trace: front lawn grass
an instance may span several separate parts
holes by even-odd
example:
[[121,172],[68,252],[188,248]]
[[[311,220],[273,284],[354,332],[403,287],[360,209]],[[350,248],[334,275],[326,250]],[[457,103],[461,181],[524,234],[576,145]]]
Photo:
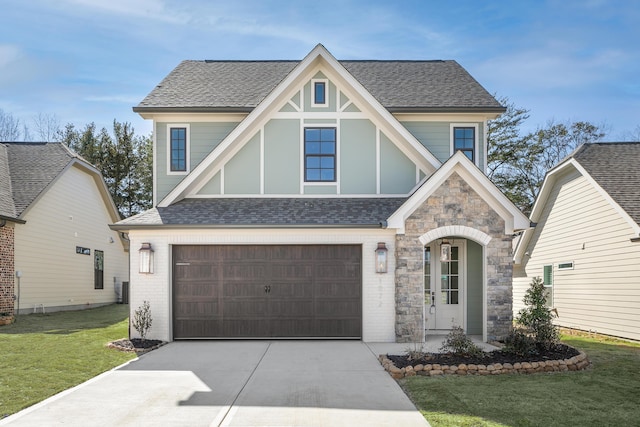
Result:
[[433,427],[456,426],[620,426],[639,425],[640,415],[640,345],[614,340],[572,336],[563,336],[563,342],[586,352],[593,365],[589,371],[526,375],[473,376],[412,377],[399,381],[425,417]]
[[97,375],[136,357],[135,354],[121,352],[105,347],[108,342],[128,336],[128,305],[115,305],[80,311],[60,312],[45,314],[19,315],[16,323],[0,327],[0,353],[2,362],[0,366],[0,419],[19,411],[64,390],[79,384]]

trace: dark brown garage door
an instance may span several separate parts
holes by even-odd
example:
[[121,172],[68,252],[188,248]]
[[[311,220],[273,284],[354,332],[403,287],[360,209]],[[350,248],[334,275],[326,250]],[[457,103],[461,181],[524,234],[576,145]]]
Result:
[[173,330],[175,339],[186,338],[342,337],[361,337],[361,245],[299,245],[269,246],[265,245],[229,246],[173,246]]

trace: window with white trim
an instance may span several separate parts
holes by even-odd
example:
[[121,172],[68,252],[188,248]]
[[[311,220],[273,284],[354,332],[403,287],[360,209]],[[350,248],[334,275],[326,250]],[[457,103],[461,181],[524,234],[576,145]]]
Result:
[[336,128],[310,127],[304,129],[304,164],[305,168],[304,172],[305,182],[336,182]]
[[327,100],[328,80],[323,80],[313,79],[312,82],[312,102],[313,106],[327,106]]
[[457,151],[461,151],[474,163],[479,166],[481,161],[480,145],[479,138],[479,123],[450,123],[450,155],[453,156]]
[[167,174],[185,174],[189,172],[190,166],[190,156],[189,147],[190,143],[189,126],[188,124],[169,124],[167,127]]
[[571,270],[574,268],[574,264],[573,261],[568,262],[558,263],[558,270]]

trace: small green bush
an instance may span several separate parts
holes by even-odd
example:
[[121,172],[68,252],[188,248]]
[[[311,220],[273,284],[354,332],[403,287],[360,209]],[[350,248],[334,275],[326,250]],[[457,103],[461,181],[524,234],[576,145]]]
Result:
[[534,355],[538,353],[537,345],[533,337],[520,327],[515,327],[512,331],[506,338],[504,342],[504,351],[522,356],[527,356]]
[[472,341],[464,332],[461,326],[453,326],[453,327],[443,342],[443,344],[439,351],[450,352],[457,355],[472,356],[482,355],[483,350],[475,344]]
[[551,348],[559,342],[559,333],[557,328],[553,323],[553,314],[547,304],[547,296],[544,284],[540,277],[535,277],[532,280],[523,300],[525,308],[520,311],[516,319],[516,326],[512,332],[505,341],[506,350],[521,354],[534,354]]
[[149,302],[145,300],[141,306],[135,311],[131,324],[139,333],[142,340],[144,341],[148,332],[152,325],[152,319]]

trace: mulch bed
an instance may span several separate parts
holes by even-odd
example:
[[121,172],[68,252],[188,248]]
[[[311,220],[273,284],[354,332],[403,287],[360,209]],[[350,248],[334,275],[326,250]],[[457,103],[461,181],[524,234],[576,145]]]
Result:
[[501,350],[496,350],[485,353],[479,356],[465,356],[448,353],[423,353],[422,357],[416,358],[412,358],[408,355],[387,355],[387,358],[393,362],[396,367],[403,368],[410,365],[413,366],[431,364],[450,365],[469,364],[488,365],[496,363],[518,363],[534,361],[544,361],[569,359],[579,354],[579,350],[563,344],[558,344],[547,351],[541,352],[535,355],[521,356]]
[[166,344],[166,342],[159,340],[153,340],[147,339],[143,340],[139,338],[134,338],[132,339],[122,339],[108,343],[108,348],[114,348],[121,351],[130,352],[134,352],[139,355],[156,349]]

